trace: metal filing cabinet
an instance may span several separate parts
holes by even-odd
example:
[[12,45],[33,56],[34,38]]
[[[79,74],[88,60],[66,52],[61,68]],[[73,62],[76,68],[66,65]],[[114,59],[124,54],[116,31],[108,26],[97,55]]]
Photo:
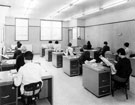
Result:
[[110,69],[99,64],[95,65],[97,66],[91,64],[87,65],[88,64],[83,64],[83,86],[87,89],[92,93],[98,97],[99,97],[110,94],[111,82],[111,78]]
[[80,75],[78,74],[80,74],[79,67],[78,57],[74,56],[73,57],[71,56],[63,56],[63,69],[64,73],[65,73],[70,76]]
[[45,59],[48,61],[52,61],[52,52],[55,50],[51,49],[45,49]]
[[11,84],[12,85],[8,85],[0,86],[0,105],[17,105],[17,96],[18,92],[17,94],[17,88],[16,88]]

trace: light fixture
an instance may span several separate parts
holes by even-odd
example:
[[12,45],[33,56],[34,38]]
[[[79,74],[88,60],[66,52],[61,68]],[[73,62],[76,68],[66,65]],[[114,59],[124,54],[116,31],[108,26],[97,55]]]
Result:
[[108,3],[104,5],[100,8],[105,9],[106,9],[120,5],[127,3],[129,0],[117,0],[114,2]]

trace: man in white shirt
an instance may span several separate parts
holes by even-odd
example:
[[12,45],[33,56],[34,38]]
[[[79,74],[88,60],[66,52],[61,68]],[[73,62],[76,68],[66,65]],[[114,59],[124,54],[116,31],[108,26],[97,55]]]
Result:
[[126,55],[127,58],[129,58],[132,52],[130,48],[129,49],[129,44],[130,43],[126,42],[124,44]]
[[73,48],[71,47],[72,45],[70,42],[68,45],[68,49],[67,47],[65,55],[68,56],[68,55],[73,56],[74,55],[73,52]]
[[58,41],[55,41],[54,47],[54,51],[57,51],[55,52],[61,51],[61,43],[60,45]]
[[45,70],[43,70],[43,68],[38,64],[32,62],[33,57],[33,53],[29,51],[27,51],[24,55],[24,59],[25,63],[19,70],[17,74],[14,78],[14,82],[15,86],[19,86],[21,85],[20,89],[22,96],[24,92],[24,85],[26,85],[32,83],[38,82],[41,81],[42,83],[42,77],[45,72]]

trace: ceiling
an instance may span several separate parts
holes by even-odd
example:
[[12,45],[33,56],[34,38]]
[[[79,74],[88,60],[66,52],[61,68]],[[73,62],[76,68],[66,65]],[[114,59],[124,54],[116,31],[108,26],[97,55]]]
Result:
[[[64,5],[68,4],[72,1],[74,0],[32,0],[30,1],[34,1],[36,2],[36,6],[35,4],[34,8],[29,8],[30,3],[28,6],[26,2],[29,0],[0,0],[0,5],[6,5],[4,6],[0,6],[1,7],[8,8],[8,10],[7,14],[4,15],[10,16],[24,18],[32,18],[45,19],[49,16],[53,15],[53,14],[57,13],[57,11],[61,9]],[[77,4],[74,6],[73,6],[67,10],[57,14],[57,15],[52,18],[58,19],[62,19],[61,20],[68,18],[77,14],[82,13],[88,10],[94,8],[98,8],[96,7],[100,8],[103,4],[114,1],[118,1],[116,0],[79,0],[78,4]],[[30,10],[29,14],[27,14],[28,10]],[[2,13],[2,11],[4,12],[1,8],[0,10]],[[5,7],[6,6],[8,7]]]

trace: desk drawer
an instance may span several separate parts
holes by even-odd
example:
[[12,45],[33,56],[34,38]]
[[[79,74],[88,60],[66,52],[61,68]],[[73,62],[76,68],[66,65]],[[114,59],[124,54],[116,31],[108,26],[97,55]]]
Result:
[[78,60],[71,61],[71,65],[70,63],[72,69],[77,68],[78,68]]
[[103,95],[110,94],[110,86],[106,86],[106,87],[99,88],[99,95]]
[[79,73],[79,71],[77,70],[71,70],[71,75],[78,75]]
[[0,96],[1,100],[1,104],[3,104],[1,105],[13,102],[17,101],[16,100],[16,88],[15,87],[11,85],[6,85],[8,86],[1,86],[0,89],[0,94],[1,98]]
[[106,72],[104,73],[100,73],[99,76],[99,87],[107,85],[110,85],[110,72]]

